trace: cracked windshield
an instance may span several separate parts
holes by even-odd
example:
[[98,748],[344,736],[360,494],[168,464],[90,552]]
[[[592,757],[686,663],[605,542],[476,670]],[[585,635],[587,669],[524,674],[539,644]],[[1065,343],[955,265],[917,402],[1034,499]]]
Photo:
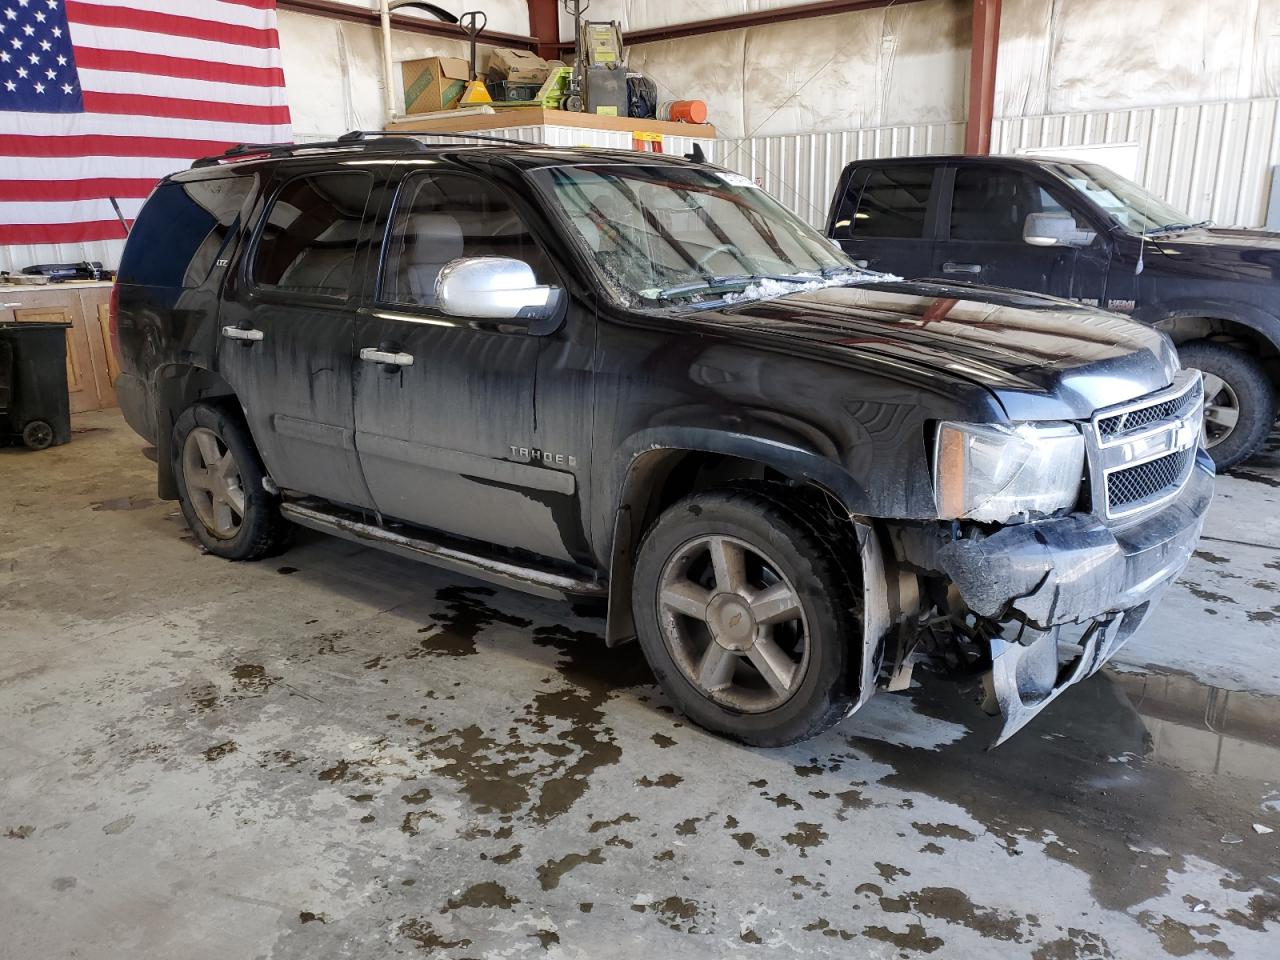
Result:
[[615,297],[625,305],[657,308],[715,306],[821,287],[873,281],[881,276],[856,267],[838,248],[788,211],[746,177],[731,172],[677,167],[584,166],[550,168],[534,175],[571,224],[576,239],[587,248]]

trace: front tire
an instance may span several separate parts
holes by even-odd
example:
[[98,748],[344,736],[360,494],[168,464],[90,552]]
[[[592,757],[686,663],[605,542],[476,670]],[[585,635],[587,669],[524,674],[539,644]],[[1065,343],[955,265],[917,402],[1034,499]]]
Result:
[[1204,438],[1206,447],[1220,471],[1238,464],[1259,450],[1270,433],[1276,418],[1276,398],[1274,386],[1265,370],[1247,353],[1223,343],[1201,340],[1179,346],[1179,356],[1184,366],[1201,370],[1205,381],[1205,407]]
[[289,528],[278,509],[278,498],[267,492],[263,484],[265,471],[243,420],[219,406],[199,402],[182,413],[175,424],[173,437],[174,469],[181,509],[193,534],[209,553],[231,560],[255,560],[279,551],[286,542]]
[[859,636],[859,605],[841,554],[857,556],[857,551],[840,551],[819,512],[780,484],[696,493],[669,507],[647,531],[638,554],[633,591],[633,613],[642,649],[664,692],[685,715],[704,728],[754,746],[776,747],[813,737],[839,722],[852,702],[851,651]]

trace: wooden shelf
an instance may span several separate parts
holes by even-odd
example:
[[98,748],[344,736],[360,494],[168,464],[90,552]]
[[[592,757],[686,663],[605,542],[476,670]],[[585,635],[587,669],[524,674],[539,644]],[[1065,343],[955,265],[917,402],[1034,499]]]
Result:
[[529,126],[560,126],[624,132],[645,132],[673,136],[714,139],[717,131],[712,124],[693,124],[638,118],[618,117],[530,107],[526,108],[500,108],[492,115],[467,115],[454,118],[444,115],[425,117],[407,117],[393,121],[388,125],[388,129],[419,133],[446,132],[458,133]]

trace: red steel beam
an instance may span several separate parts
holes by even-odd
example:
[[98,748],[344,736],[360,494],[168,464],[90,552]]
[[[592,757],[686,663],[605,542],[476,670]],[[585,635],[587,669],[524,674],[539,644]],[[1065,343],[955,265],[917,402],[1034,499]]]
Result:
[[[335,0],[277,0],[278,9],[308,14],[373,26],[380,26],[379,11],[355,6]],[[467,39],[465,32],[455,24],[392,13],[392,25],[395,30],[463,40]],[[539,45],[533,37],[486,30],[479,34],[478,42],[488,45],[533,50]]]
[[[627,32],[623,37],[624,44],[633,45],[746,28],[794,20],[812,18],[915,2],[919,0],[826,0],[816,2],[671,25]],[[560,41],[560,51],[572,51],[574,45],[572,41]],[[537,0],[530,0],[531,6]]]
[[994,112],[997,57],[1000,34],[1001,0],[973,0],[971,61],[969,81],[969,106],[966,132],[965,153],[984,156],[990,153]]
[[528,0],[530,33],[537,43],[535,51],[539,56],[549,60],[558,58],[560,54],[559,17],[559,0]]

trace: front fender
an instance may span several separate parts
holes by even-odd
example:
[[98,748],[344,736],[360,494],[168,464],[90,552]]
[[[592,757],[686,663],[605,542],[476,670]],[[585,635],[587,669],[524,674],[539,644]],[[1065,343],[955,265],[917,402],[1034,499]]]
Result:
[[1174,325],[1178,319],[1200,318],[1227,321],[1247,328],[1255,332],[1275,350],[1280,351],[1280,319],[1258,307],[1244,302],[1220,298],[1195,299],[1181,298],[1177,300],[1164,302],[1141,308],[1132,314],[1133,318],[1161,329]]
[[748,435],[735,432],[697,427],[660,427],[640,431],[618,448],[610,462],[608,490],[613,492],[613,498],[607,505],[607,518],[612,519],[627,500],[629,482],[634,482],[636,467],[646,455],[659,451],[721,454],[759,463],[777,470],[795,481],[811,483],[829,492],[852,514],[872,513],[872,505],[865,489],[855,480],[838,460],[838,452],[826,438],[808,436],[802,438],[794,431],[780,426],[768,435]]

